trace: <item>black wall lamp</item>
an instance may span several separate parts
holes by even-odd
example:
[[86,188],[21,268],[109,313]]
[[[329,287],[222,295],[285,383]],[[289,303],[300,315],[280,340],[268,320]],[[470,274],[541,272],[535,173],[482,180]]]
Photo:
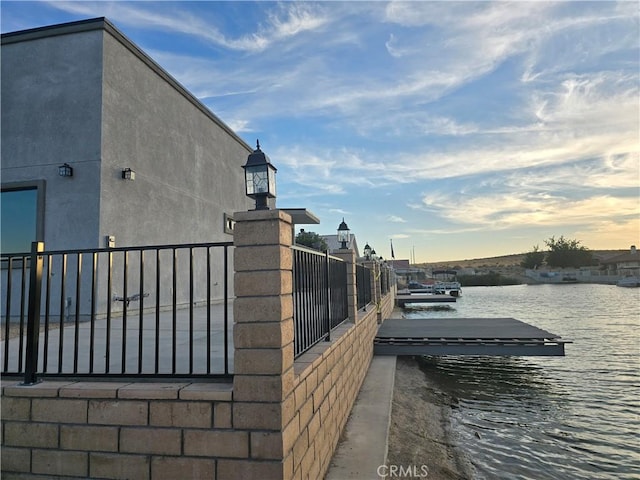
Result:
[[255,199],[256,204],[255,210],[269,209],[267,198],[276,198],[276,186],[275,175],[277,170],[270,162],[269,158],[261,151],[259,141],[257,141],[257,147],[248,157],[247,162],[243,167],[245,171],[245,181],[246,195],[251,198]]
[[135,171],[134,171],[130,168],[126,168],[122,170],[122,179],[131,181],[135,180]]
[[68,163],[64,163],[64,164],[58,167],[58,175],[62,177],[72,177],[73,175],[73,169]]

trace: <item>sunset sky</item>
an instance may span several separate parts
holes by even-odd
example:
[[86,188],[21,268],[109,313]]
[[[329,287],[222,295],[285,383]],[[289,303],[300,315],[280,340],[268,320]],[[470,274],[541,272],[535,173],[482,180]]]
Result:
[[82,2],[1,2],[1,33],[102,16],[107,18],[253,147],[257,139],[278,170],[278,207],[305,207],[321,219],[321,224],[303,228],[322,234],[334,234],[343,217],[362,248],[367,242],[386,258],[392,238],[396,258],[408,258],[413,250],[417,262],[465,259],[525,252],[552,236],[577,239],[589,249],[625,249],[640,242],[640,22],[638,2],[233,2]]

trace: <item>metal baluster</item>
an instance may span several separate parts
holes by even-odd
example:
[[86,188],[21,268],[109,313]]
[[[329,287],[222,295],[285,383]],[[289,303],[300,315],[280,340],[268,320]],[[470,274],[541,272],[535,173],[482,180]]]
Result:
[[79,342],[80,300],[81,282],[82,254],[78,252],[77,257],[76,284],[75,313],[75,319],[74,342],[74,361],[73,372],[77,374],[78,368]]
[[32,385],[37,382],[38,348],[41,310],[40,312],[43,260],[44,242],[32,242],[31,247],[29,301],[28,314],[27,337],[25,370],[24,385]]

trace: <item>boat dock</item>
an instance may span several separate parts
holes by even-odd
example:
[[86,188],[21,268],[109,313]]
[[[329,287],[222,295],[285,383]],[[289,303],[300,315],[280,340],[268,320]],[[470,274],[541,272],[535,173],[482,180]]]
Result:
[[388,319],[380,326],[374,341],[374,355],[478,355],[501,356],[564,356],[564,345],[572,342],[563,340],[559,336],[512,318],[432,318],[430,319]]
[[407,294],[398,293],[396,296],[396,306],[401,307],[408,303],[452,303],[456,302],[456,297],[446,294],[425,294],[415,293],[411,294],[407,293]]

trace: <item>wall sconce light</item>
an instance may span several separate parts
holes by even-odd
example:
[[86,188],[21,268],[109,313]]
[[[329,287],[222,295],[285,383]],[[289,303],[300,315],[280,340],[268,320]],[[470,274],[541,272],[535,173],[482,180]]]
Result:
[[343,219],[337,230],[337,238],[338,242],[341,242],[341,249],[348,249],[347,245],[350,240],[350,232],[349,228],[345,222],[343,217]]
[[73,169],[68,163],[64,163],[64,164],[58,167],[58,175],[62,177],[72,177],[73,175]]
[[267,198],[276,198],[276,188],[275,175],[277,170],[270,162],[269,158],[260,150],[259,140],[257,142],[257,147],[248,157],[247,162],[243,167],[245,171],[245,181],[246,195],[256,201],[256,210],[269,209]]
[[122,179],[134,181],[132,180],[135,180],[135,171],[134,171],[130,168],[125,168],[122,172]]

